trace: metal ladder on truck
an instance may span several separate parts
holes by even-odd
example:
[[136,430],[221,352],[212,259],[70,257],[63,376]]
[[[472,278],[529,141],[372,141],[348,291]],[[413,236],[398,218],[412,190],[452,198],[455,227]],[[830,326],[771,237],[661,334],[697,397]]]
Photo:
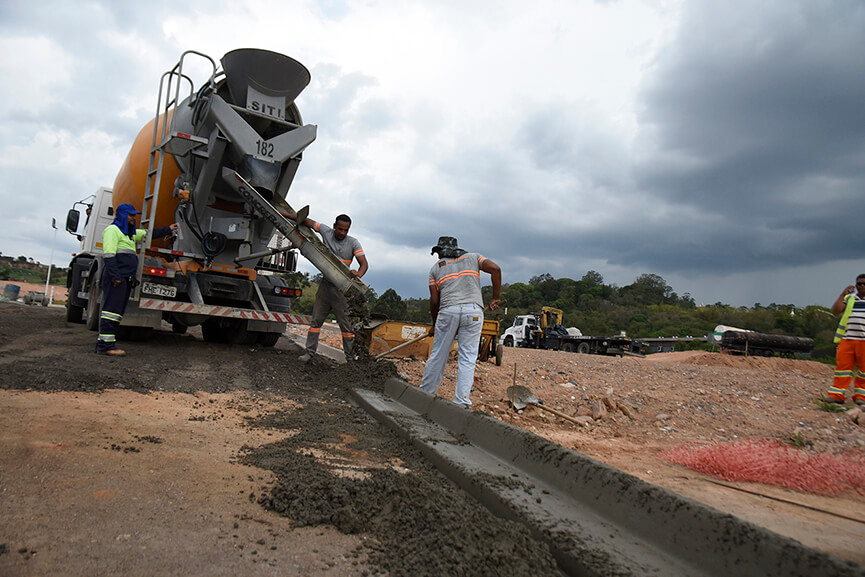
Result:
[[[151,243],[153,233],[164,162],[167,155],[184,157],[207,145],[208,141],[204,138],[179,132],[174,129],[174,114],[180,102],[180,87],[184,80],[189,84],[188,98],[192,96],[194,88],[192,80],[183,73],[184,58],[191,53],[209,61],[213,70],[207,83],[211,89],[215,86],[217,67],[215,61],[208,56],[196,51],[189,50],[182,53],[178,63],[161,76],[154,123],[154,130],[141,211],[141,228],[146,230],[146,235],[138,249],[138,266],[136,278],[141,280],[147,249]],[[131,298],[136,301],[140,300],[142,284],[137,284]]]

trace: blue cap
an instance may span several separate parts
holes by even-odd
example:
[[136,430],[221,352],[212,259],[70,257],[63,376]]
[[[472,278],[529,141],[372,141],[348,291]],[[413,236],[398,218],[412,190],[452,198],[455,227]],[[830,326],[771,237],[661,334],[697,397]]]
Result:
[[116,212],[120,213],[122,212],[128,214],[142,214],[132,204],[128,203],[124,203],[117,206]]

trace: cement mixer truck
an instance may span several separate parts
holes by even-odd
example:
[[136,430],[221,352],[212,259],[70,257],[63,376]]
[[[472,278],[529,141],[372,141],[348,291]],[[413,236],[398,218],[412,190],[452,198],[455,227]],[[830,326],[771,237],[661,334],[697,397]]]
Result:
[[[114,218],[114,207],[129,202],[142,211],[140,227],[148,232],[138,249],[138,284],[134,290],[120,327],[128,338],[141,338],[166,320],[178,334],[200,324],[205,341],[274,346],[288,323],[308,323],[308,318],[292,314],[289,300],[299,292],[288,288],[283,278],[271,273],[295,271],[298,251],[344,292],[362,298],[368,288],[303,224],[309,208],[294,211],[285,200],[306,148],[316,139],[316,125],[305,125],[294,101],[311,80],[308,70],[293,58],[265,50],[241,49],[224,54],[218,64],[211,57],[194,51],[184,52],[175,66],[161,76],[154,119],[140,131],[111,188],[99,188],[93,196],[75,203],[67,216],[66,230],[79,237],[82,246],[69,265],[67,321],[86,323],[89,329],[97,331],[100,313],[102,261],[101,234]],[[178,223],[175,236],[153,240],[153,229]],[[206,81],[195,87],[188,69],[205,67]],[[272,246],[276,230],[282,233],[282,246]],[[86,222],[81,225],[81,207],[87,212]]]

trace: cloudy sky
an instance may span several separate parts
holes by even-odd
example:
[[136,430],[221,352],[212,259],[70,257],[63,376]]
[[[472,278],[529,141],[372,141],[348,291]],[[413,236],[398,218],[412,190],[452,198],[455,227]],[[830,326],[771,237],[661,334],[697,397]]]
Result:
[[679,294],[688,293],[699,303],[828,305],[865,267],[865,4],[859,0],[668,0],[539,0],[535,1],[291,0],[280,2],[186,2],[106,0],[0,1],[0,253],[26,256],[65,265],[78,243],[61,228],[54,236],[51,219],[62,223],[73,202],[111,184],[138,131],[153,116],[160,75],[174,65],[184,50],[197,50],[215,58],[240,47],[264,48],[291,56],[309,68],[313,80],[297,101],[305,122],[318,125],[318,139],[307,149],[288,199],[295,206],[311,205],[311,217],[329,223],[341,211],[353,216],[352,234],[362,242],[371,265],[365,280],[380,294],[391,287],[404,297],[427,295],[427,273],[434,260],[429,251],[439,235],[455,235],[463,248],[481,253],[502,265],[505,283],[524,282],[541,273],[579,279],[589,270],[599,271],[607,283],[627,285],[646,272],[661,275]]

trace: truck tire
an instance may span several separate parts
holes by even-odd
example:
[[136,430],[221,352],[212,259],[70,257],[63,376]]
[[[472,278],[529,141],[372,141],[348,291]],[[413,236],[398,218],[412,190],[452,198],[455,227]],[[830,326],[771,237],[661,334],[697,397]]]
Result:
[[280,333],[270,332],[262,332],[258,334],[258,338],[257,340],[258,344],[264,347],[272,347],[276,345],[281,335]]
[[239,319],[239,322],[230,324],[226,327],[227,331],[226,342],[233,345],[252,345],[256,343],[258,339],[258,332],[248,330],[248,321]]
[[98,331],[99,327],[99,320],[101,313],[101,286],[96,282],[91,288],[88,299],[86,326],[88,330],[94,331]]
[[210,342],[223,343],[235,345],[250,345],[255,343],[257,339],[258,333],[249,331],[247,321],[240,319],[211,318],[201,324],[203,337],[206,342]]
[[582,342],[584,343],[580,343],[577,347],[577,351],[576,352],[580,354],[589,354],[590,352],[590,347],[588,343]]
[[577,347],[576,347],[575,343],[568,342],[564,342],[561,348],[562,352],[572,353],[576,352]]
[[67,299],[66,308],[66,318],[67,322],[77,323],[79,324],[83,323],[83,315],[84,307],[73,305]]
[[132,342],[137,342],[149,340],[152,336],[153,328],[148,326],[143,327],[139,326],[118,326],[117,340]]
[[495,361],[496,366],[501,366],[502,364],[504,348],[503,344],[499,343],[496,348]]
[[504,342],[504,346],[511,347],[515,346],[514,345],[514,341],[513,336],[509,335],[505,337]]
[[225,334],[219,324],[218,319],[212,319],[205,320],[201,325],[202,336],[205,342],[216,343],[225,343]]

